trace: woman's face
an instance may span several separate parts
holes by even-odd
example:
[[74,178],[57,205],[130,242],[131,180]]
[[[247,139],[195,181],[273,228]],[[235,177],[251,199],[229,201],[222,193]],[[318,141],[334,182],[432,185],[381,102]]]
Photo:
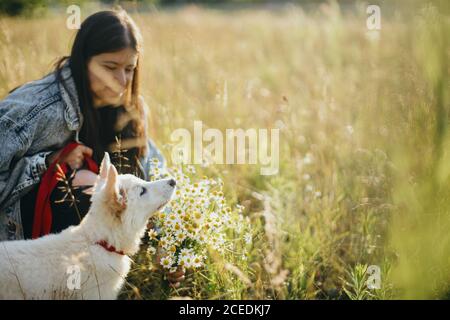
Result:
[[130,48],[126,48],[116,52],[110,53],[104,53],[91,57],[88,63],[88,72],[89,76],[91,93],[92,93],[95,107],[101,107],[107,105],[122,105],[126,90],[129,86],[133,78],[135,68],[137,63],[138,55],[136,51]]

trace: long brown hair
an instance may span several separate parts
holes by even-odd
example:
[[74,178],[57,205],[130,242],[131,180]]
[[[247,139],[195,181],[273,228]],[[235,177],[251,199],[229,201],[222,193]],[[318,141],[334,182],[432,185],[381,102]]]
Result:
[[[79,136],[81,141],[94,150],[94,160],[100,162],[105,151],[110,151],[108,147],[116,142],[116,137],[136,141],[135,147],[128,150],[127,157],[130,161],[132,168],[131,172],[135,172],[134,168],[140,165],[134,162],[146,152],[145,114],[139,96],[140,63],[139,59],[142,48],[142,37],[138,28],[129,15],[122,9],[111,11],[101,11],[91,15],[83,21],[75,37],[70,56],[63,57],[55,63],[57,78],[64,85],[62,80],[61,69],[64,62],[69,61],[70,68],[77,92],[80,109],[83,117],[83,121]],[[124,105],[118,108],[112,107],[94,108],[88,73],[88,63],[91,57],[99,54],[119,51],[126,48],[131,48],[137,52],[138,58],[132,81],[126,92],[126,97]],[[126,114],[129,121],[127,125],[119,128],[116,126],[120,116]]]

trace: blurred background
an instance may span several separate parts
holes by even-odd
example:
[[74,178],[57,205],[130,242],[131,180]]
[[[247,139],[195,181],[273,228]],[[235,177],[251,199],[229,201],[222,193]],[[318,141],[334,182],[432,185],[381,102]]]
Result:
[[[146,253],[140,253],[121,298],[165,299],[177,296],[196,298],[249,299],[450,299],[450,223],[449,40],[449,1],[238,1],[182,1],[172,0],[114,1],[0,0],[0,98],[17,85],[40,78],[52,70],[52,63],[60,56],[69,54],[75,31],[66,27],[68,4],[80,4],[82,20],[93,12],[120,4],[134,18],[144,37],[143,76],[142,92],[151,110],[150,126],[153,138],[169,159],[172,145],[169,134],[178,128],[192,129],[194,120],[202,120],[205,128],[251,128],[280,128],[280,172],[273,176],[261,176],[258,165],[211,165],[197,168],[197,174],[222,178],[228,199],[243,205],[254,229],[246,257],[228,257],[235,270],[212,260],[205,270],[189,275],[181,290],[167,290],[148,270]],[[381,30],[368,30],[368,4],[380,6]],[[381,272],[379,289],[372,289],[367,285],[369,265],[378,266]]]

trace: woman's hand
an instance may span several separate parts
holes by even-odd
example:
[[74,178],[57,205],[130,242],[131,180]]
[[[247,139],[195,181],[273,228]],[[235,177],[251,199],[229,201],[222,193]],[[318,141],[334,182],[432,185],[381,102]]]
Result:
[[[170,272],[166,269],[162,269],[167,278],[171,287],[176,288],[180,287],[181,283],[181,282],[185,280],[185,272],[183,268],[179,266],[175,272]],[[161,269],[160,261],[162,252],[160,248],[158,248],[156,254],[156,262],[157,266]]]
[[180,287],[181,283],[181,282],[185,280],[185,271],[181,267],[177,267],[179,268],[175,272],[169,273],[171,272],[166,272],[167,278],[169,282],[172,287],[176,288]]
[[[60,159],[60,162],[66,163],[70,166],[72,170],[79,169],[82,165],[84,161],[85,156],[87,156],[92,157],[93,153],[92,149],[88,147],[83,145],[78,145],[80,146],[75,147],[71,152],[64,157]],[[62,149],[53,153],[48,156],[48,164],[52,163],[55,159],[59,157],[60,154]]]

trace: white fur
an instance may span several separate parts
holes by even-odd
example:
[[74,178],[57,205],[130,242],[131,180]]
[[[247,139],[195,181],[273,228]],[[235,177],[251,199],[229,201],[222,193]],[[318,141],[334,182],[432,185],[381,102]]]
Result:
[[[87,214],[78,226],[70,227],[58,234],[51,234],[35,240],[5,241],[0,243],[0,299],[115,299],[123,284],[130,267],[130,256],[136,253],[150,216],[170,200],[175,188],[169,184],[170,179],[161,180],[154,182],[146,182],[132,175],[118,175],[116,170],[110,162],[107,152],[101,164],[100,174],[91,199],[92,204]],[[95,242],[105,240],[119,251],[124,251],[126,255],[110,252]],[[80,269],[80,289],[73,288],[74,280],[73,266]],[[144,187],[147,191],[141,196]],[[123,208],[117,212],[114,208]]]

